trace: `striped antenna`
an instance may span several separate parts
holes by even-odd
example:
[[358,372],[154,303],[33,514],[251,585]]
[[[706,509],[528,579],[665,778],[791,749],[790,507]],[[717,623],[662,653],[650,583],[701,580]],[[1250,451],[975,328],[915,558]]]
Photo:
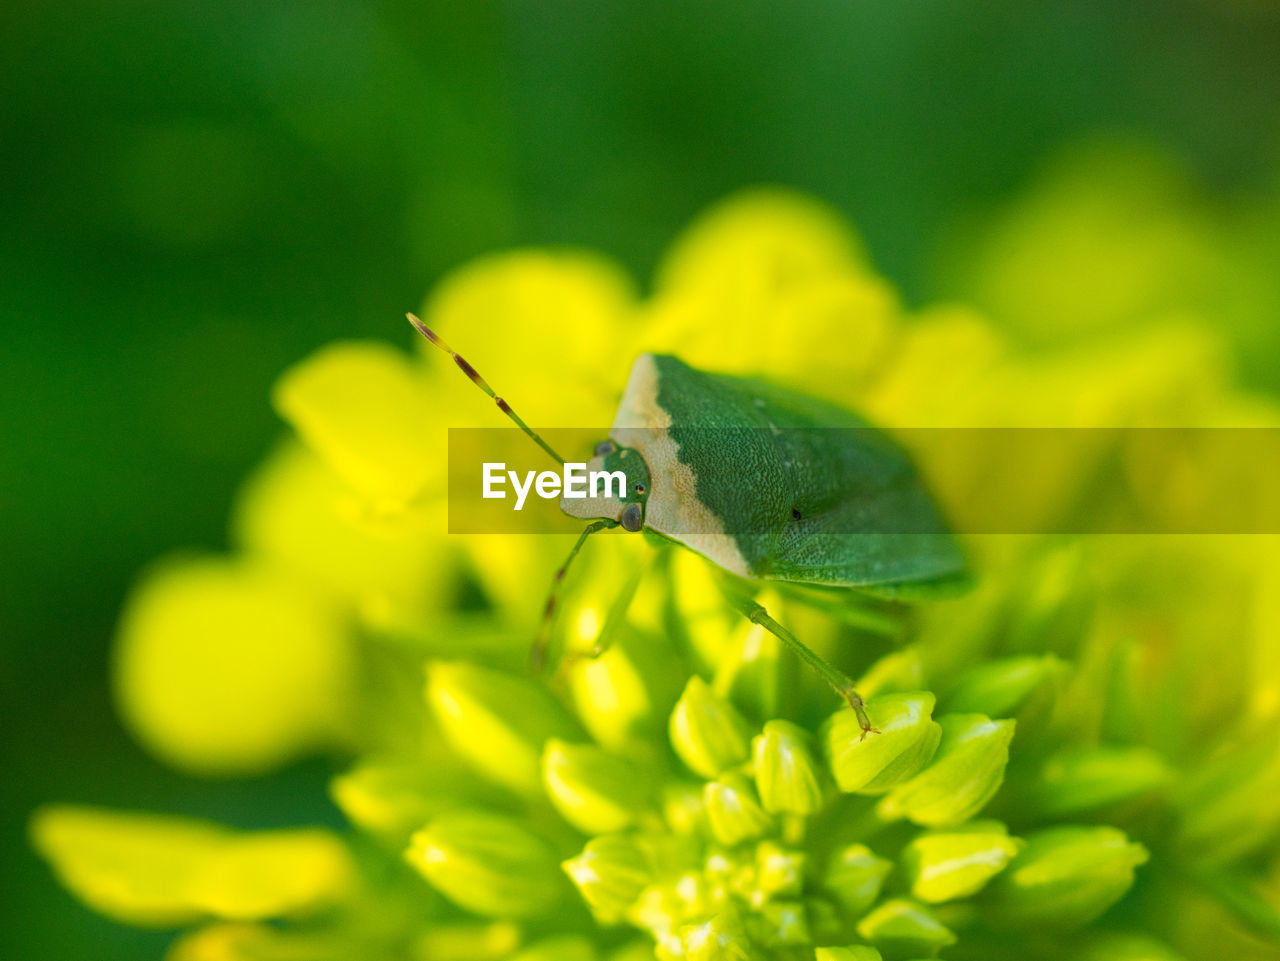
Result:
[[502,397],[498,396],[486,381],[468,362],[422,322],[416,315],[407,312],[406,317],[415,328],[431,343],[450,355],[461,370],[482,390],[494,400],[499,409],[515,422],[520,429],[562,466],[565,462],[549,445],[518,416]]

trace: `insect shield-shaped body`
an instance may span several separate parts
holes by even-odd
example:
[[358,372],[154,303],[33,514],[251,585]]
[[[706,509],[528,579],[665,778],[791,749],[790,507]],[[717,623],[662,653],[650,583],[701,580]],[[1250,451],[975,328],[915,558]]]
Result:
[[[541,664],[564,572],[591,533],[619,526],[630,532],[647,531],[685,546],[738,577],[893,593],[960,578],[964,559],[906,455],[888,438],[848,411],[763,382],[697,371],[674,357],[645,354],[636,359],[609,439],[597,445],[587,471],[621,472],[627,480],[620,494],[615,487],[585,497],[561,498],[564,513],[590,522],[555,577],[534,651],[534,663]],[[775,620],[751,597],[725,595],[748,618],[777,636],[833,686],[855,712],[864,735],[875,732],[852,682]],[[563,466],[565,460],[534,432],[467,362],[411,314],[408,319],[433,344],[452,355],[458,366],[529,436]]]
[[610,519],[630,531],[648,529],[691,549],[741,577],[818,585],[882,589],[945,580],[963,571],[963,558],[907,456],[883,434],[849,412],[763,382],[697,371],[674,357],[645,354],[636,359],[609,440],[598,445],[587,470],[622,471],[628,478],[624,495],[560,500],[563,512],[580,519]]

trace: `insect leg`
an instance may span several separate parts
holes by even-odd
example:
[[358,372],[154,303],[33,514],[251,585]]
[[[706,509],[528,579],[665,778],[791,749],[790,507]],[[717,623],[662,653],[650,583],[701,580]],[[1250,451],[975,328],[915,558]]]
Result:
[[608,519],[593,521],[585,527],[567,557],[554,576],[544,609],[541,624],[530,655],[531,665],[535,671],[541,671],[545,664],[550,638],[550,632],[562,582],[567,570],[589,536],[596,532],[618,526],[618,522]]
[[855,712],[864,738],[869,733],[879,733],[871,724],[866,712],[864,701],[855,688],[852,680],[799,640],[794,634],[771,617],[763,606],[750,599],[739,597],[730,597],[742,614],[780,639],[811,668],[830,684]]

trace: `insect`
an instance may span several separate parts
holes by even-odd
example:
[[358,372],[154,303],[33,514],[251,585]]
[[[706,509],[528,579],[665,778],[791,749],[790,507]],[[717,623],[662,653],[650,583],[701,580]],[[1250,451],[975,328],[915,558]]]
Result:
[[[646,533],[685,546],[743,581],[771,581],[893,594],[961,581],[966,570],[963,556],[907,455],[883,433],[848,411],[765,382],[696,370],[673,356],[641,354],[634,363],[609,437],[596,445],[588,470],[622,471],[628,480],[621,493],[560,501],[562,512],[588,522],[553,581],[533,659],[540,664],[563,576],[590,534],[613,528]],[[744,616],[775,635],[833,687],[855,712],[864,736],[875,731],[852,681],[769,615],[747,590],[727,595]],[[459,368],[525,433],[563,466],[565,460],[522,420],[469,363],[411,313],[408,320],[431,343],[451,355]]]

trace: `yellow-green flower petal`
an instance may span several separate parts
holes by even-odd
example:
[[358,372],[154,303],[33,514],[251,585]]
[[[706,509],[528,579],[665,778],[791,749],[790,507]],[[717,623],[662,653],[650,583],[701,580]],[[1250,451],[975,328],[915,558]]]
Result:
[[847,947],[820,947],[816,949],[816,961],[882,961],[882,956],[877,949],[867,946],[851,946]]
[[589,834],[617,832],[629,826],[646,811],[648,778],[630,763],[593,745],[573,744],[552,737],[546,744],[542,759],[542,772],[548,795],[565,819],[582,831]]
[[773,825],[773,819],[763,810],[750,781],[740,774],[731,771],[719,779],[706,784],[704,790],[704,801],[708,820],[714,836],[724,845],[733,845],[745,840],[761,836]]
[[348,720],[352,655],[340,614],[317,593],[281,575],[246,564],[214,559],[175,561],[156,569],[132,592],[116,640],[114,685],[121,712],[136,737],[165,761],[196,772],[224,774],[262,771],[335,741]]
[[787,721],[775,720],[765,724],[763,733],[753,740],[754,773],[762,807],[770,813],[808,815],[820,809],[823,803],[823,784],[820,770],[808,748],[809,736],[803,729]]
[[1032,807],[1043,816],[1063,817],[1131,800],[1147,794],[1170,782],[1173,772],[1167,762],[1152,750],[1138,746],[1100,745],[1058,752],[1044,762],[1030,787]]
[[[297,961],[304,958],[308,961],[346,961],[365,948],[364,944],[342,932],[302,930],[291,928],[281,928],[262,923],[218,922],[185,934],[171,944],[164,957],[166,961]],[[471,954],[466,961],[497,961]],[[443,956],[439,961],[462,961],[462,959]]]
[[1080,955],[1081,961],[1187,961],[1182,955],[1153,937],[1137,934],[1112,933],[1103,934],[1091,939]]
[[501,789],[482,782],[456,763],[442,764],[416,757],[411,760],[365,758],[330,782],[329,793],[348,820],[362,830],[402,843],[428,820],[443,811],[467,803],[497,803],[506,796]]
[[907,818],[924,826],[943,826],[961,823],[977,813],[994,795],[1002,782],[1015,725],[1013,721],[993,721],[982,715],[946,715],[940,720],[942,739],[938,751],[930,765],[910,780],[893,789],[878,805],[877,814],[886,819]]
[[511,921],[480,922],[470,921],[450,924],[435,923],[415,940],[411,957],[425,961],[508,961],[521,942],[520,928]]
[[[835,213],[814,199],[792,191],[765,188],[745,191],[712,208],[677,240],[659,270],[656,296],[649,306],[644,349],[676,353],[696,368],[745,373],[767,372],[810,393],[850,401],[853,390],[889,356],[897,334],[898,300],[891,287],[868,271],[856,237]],[[844,345],[839,352],[828,349],[834,341]]]
[[715,567],[691,551],[668,552],[666,586],[662,600],[668,609],[659,627],[676,637],[680,645],[688,650],[693,659],[690,671],[715,675],[724,660],[734,654],[736,631],[743,630],[744,618],[725,603],[723,591]]
[[722,772],[747,760],[749,755],[749,730],[745,721],[732,705],[715,695],[701,678],[695,675],[688,682],[671,715],[669,727],[671,742],[678,755],[692,771],[706,778],[714,778]]
[[280,446],[249,478],[238,497],[233,517],[233,535],[237,547],[283,570],[317,584],[330,596],[352,604],[367,623],[383,629],[418,623],[441,603],[455,586],[456,575],[449,567],[454,557],[436,531],[444,531],[443,517],[433,529],[427,515],[398,513],[392,521],[372,511],[315,452],[292,440]]
[[235,836],[192,877],[188,888],[190,899],[209,914],[223,918],[250,920],[280,916],[318,905],[330,899],[346,885],[352,868],[345,847],[327,830],[313,829],[254,833]]
[[652,636],[633,630],[623,630],[612,646],[597,657],[578,659],[569,670],[569,686],[578,717],[596,741],[611,749],[622,750],[641,742],[648,736],[661,731],[679,692],[679,677],[667,655]]
[[1043,655],[1000,659],[974,667],[964,673],[944,701],[949,711],[957,713],[979,713],[994,717],[1010,717],[1042,683],[1063,671],[1063,662],[1054,655]]
[[1206,207],[1196,201],[1184,169],[1151,145],[1090,140],[1057,158],[985,230],[965,233],[962,247],[950,251],[956,274],[962,274],[965,293],[1028,337],[1041,341],[1073,337],[1200,305],[1242,282]]
[[736,912],[729,911],[718,915],[703,923],[686,926],[681,931],[681,945],[684,957],[691,961],[751,961],[756,955],[741,921]]
[[883,694],[917,692],[928,686],[925,682],[923,657],[917,647],[911,646],[888,654],[878,659],[856,682],[856,688],[864,698],[870,699]]
[[894,866],[888,859],[878,857],[866,845],[854,843],[841,849],[833,854],[824,873],[822,882],[824,890],[839,903],[850,917],[857,917],[865,913],[878,898],[885,881]]
[[650,855],[646,846],[630,835],[616,834],[593,838],[579,855],[564,862],[562,866],[596,916],[607,923],[619,920],[630,911],[641,894],[654,878]]
[[493,918],[530,918],[554,910],[564,894],[563,880],[554,853],[545,840],[528,829],[520,820],[485,812],[460,810],[440,815],[412,837],[406,858],[432,885],[460,907]]
[[[863,396],[860,410],[876,423],[908,423],[922,427],[972,425],[988,422],[974,414],[973,408],[990,395],[989,379],[1006,347],[990,322],[966,307],[936,308],[913,320],[894,344],[893,363],[885,366]],[[953,491],[944,484],[938,492],[952,518],[966,515],[950,513],[960,506],[957,495],[968,492],[963,484]],[[930,471],[928,463],[922,464],[926,476],[947,479],[949,471]]]
[[927,832],[918,836],[904,847],[902,861],[914,897],[928,903],[938,903],[970,896],[983,888],[991,878],[1002,871],[1019,850],[1019,842],[1009,836],[1004,824],[994,821],[981,821],[950,830]]
[[[626,641],[635,630],[629,615],[632,609],[641,607],[634,599],[656,556],[654,548],[642,537],[607,536],[594,539],[585,549],[590,559],[583,564],[571,566],[561,586],[551,635],[553,647],[561,647],[566,655],[590,655],[597,651],[607,651],[618,641]],[[538,601],[544,600],[545,584],[540,583]],[[673,663],[666,668],[667,673],[680,670]]]
[[126,923],[161,926],[187,923],[199,918],[201,913],[190,901],[185,891],[196,866],[213,858],[226,842],[227,832],[217,825],[193,820],[83,808],[57,806],[40,809],[33,818],[30,831],[34,846],[52,865],[62,883],[95,910]]
[[341,342],[329,345],[286,371],[274,387],[273,400],[277,410],[295,429],[301,437],[355,491],[388,510],[403,508],[423,491],[427,484],[443,477],[441,441],[443,427],[428,415],[432,408],[422,373],[411,357],[381,342]]
[[797,898],[803,893],[806,854],[802,851],[786,848],[777,842],[766,840],[757,845],[755,856],[756,890],[766,898],[781,897]]
[[1123,896],[1133,884],[1136,867],[1146,862],[1149,856],[1145,846],[1129,840],[1123,831],[1109,826],[1087,827],[1068,826],[1047,829],[1027,838],[1025,848],[991,888],[1000,915],[1009,923],[1024,926],[1047,924],[1073,928],[1093,920]]
[[576,713],[598,743],[617,751],[631,750],[665,731],[669,714],[680,693],[685,672],[668,639],[659,635],[660,626],[634,624],[632,614],[660,606],[660,598],[640,597],[637,593],[654,587],[653,550],[641,538],[605,537],[591,541],[592,560],[569,576],[562,591],[558,617],[566,651],[587,652],[601,644],[605,649],[599,655],[574,658],[566,673]]
[[39,810],[30,825],[33,844],[54,867],[63,883],[94,909],[122,921],[147,926],[168,926],[210,917],[238,920],[255,920],[295,914],[339,898],[352,880],[352,866],[344,845],[323,829],[240,833],[203,821],[188,818],[56,805]]
[[781,641],[762,627],[743,619],[735,627],[726,652],[716,663],[712,687],[717,694],[741,709],[744,715],[758,724],[780,714],[794,687],[796,662],[794,656],[781,648]]
[[857,931],[860,936],[896,954],[910,952],[931,953],[956,941],[956,936],[926,908],[907,899],[893,899],[880,904],[858,922]]
[[703,785],[686,781],[669,781],[662,787],[661,806],[663,817],[668,827],[677,834],[684,835],[699,833],[710,828],[707,823]]
[[438,661],[429,665],[426,695],[435,717],[457,753],[481,773],[498,783],[530,795],[542,793],[542,754],[546,741],[553,736],[572,740],[576,729],[569,716],[543,685],[530,678],[502,673],[461,661]]
[[[625,341],[634,313],[634,283],[616,263],[595,252],[528,249],[479,258],[450,273],[435,289],[424,306],[423,320],[456,348],[529,424],[539,427],[609,427],[616,411],[617,392],[625,382],[635,352],[618,349]],[[434,409],[448,411],[450,425],[508,427],[511,423],[454,367],[449,358],[420,338],[415,339],[431,373]]]
[[512,955],[509,961],[594,961],[598,956],[593,944],[584,937],[576,935],[566,935],[544,939]]
[[664,292],[683,289],[712,289],[730,295],[738,294],[743,282],[774,287],[801,284],[813,279],[859,271],[865,263],[860,243],[844,219],[823,203],[805,194],[782,188],[755,188],[738,192],[705,211],[672,243],[658,271],[657,288]]
[[769,947],[806,946],[812,943],[811,935],[805,905],[798,901],[783,901],[771,900],[758,907],[756,911],[745,919],[745,923],[754,940]]
[[935,698],[930,692],[889,693],[867,701],[866,710],[876,733],[865,736],[854,712],[844,708],[832,716],[823,729],[823,741],[831,770],[841,791],[875,793],[882,792],[912,775],[928,762],[937,746],[939,733],[931,719]]
[[1239,858],[1273,838],[1280,823],[1280,751],[1276,750],[1275,737],[1265,736],[1251,743],[1224,752],[1205,763],[1179,786],[1176,802],[1179,818],[1178,830],[1180,848],[1201,860],[1225,863]]

